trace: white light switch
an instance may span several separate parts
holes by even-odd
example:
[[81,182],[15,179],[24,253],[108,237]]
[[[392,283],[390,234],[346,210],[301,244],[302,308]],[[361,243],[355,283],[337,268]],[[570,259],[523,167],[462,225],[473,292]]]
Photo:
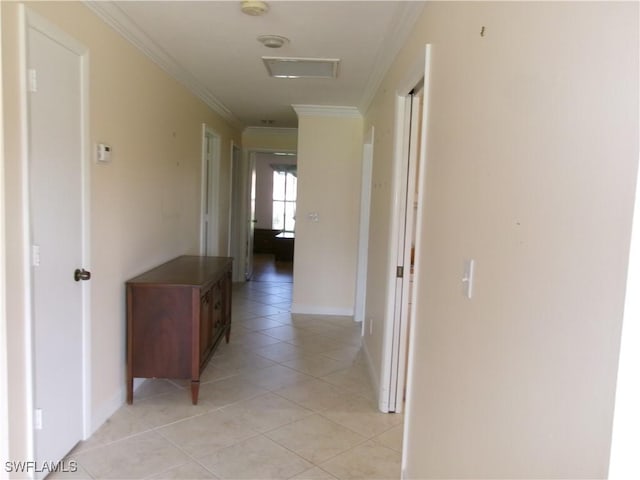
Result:
[[473,294],[473,287],[475,268],[475,262],[474,258],[469,260],[465,260],[464,267],[464,271],[462,280],[463,288],[463,294],[469,299],[471,299]]
[[111,146],[101,143],[96,144],[96,158],[97,162],[103,163],[107,163],[111,161],[111,156],[112,150]]
[[319,213],[317,212],[309,212],[307,215],[308,220],[312,222],[317,223],[319,222]]

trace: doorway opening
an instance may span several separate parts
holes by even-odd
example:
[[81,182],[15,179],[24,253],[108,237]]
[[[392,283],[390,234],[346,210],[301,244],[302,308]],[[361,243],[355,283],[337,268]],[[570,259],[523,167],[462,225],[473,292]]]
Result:
[[220,239],[219,230],[220,204],[219,197],[220,185],[219,181],[220,175],[220,138],[218,134],[204,123],[202,129],[202,169],[201,202],[201,255],[214,256],[220,255],[219,246]]
[[252,151],[250,155],[250,172],[251,185],[249,229],[249,240],[252,269],[248,278],[259,282],[261,277],[278,278],[292,280],[295,240],[295,231],[297,188],[297,153],[289,151]]
[[392,215],[391,253],[389,271],[393,277],[388,284],[387,299],[388,308],[384,344],[379,399],[379,410],[390,412],[403,412],[407,387],[407,374],[410,344],[410,325],[416,320],[411,306],[415,288],[413,279],[419,264],[420,224],[426,164],[426,126],[428,109],[426,105],[429,89],[430,45],[427,45],[423,64],[411,85],[397,96],[396,107],[396,160],[394,178],[394,189],[396,201]]

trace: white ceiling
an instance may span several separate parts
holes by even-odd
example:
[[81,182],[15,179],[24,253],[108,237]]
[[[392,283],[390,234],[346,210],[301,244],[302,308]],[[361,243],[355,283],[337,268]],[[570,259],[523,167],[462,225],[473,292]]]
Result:
[[[270,1],[270,11],[262,17],[247,16],[240,11],[240,1],[147,1],[86,2],[88,6],[172,75],[177,78],[228,120],[238,126],[265,126],[264,120],[273,120],[272,127],[296,127],[297,119],[292,104],[358,107],[362,111],[366,108],[422,7],[422,2],[388,1],[308,1]],[[261,56],[341,58],[337,79],[278,79],[269,77]],[[279,49],[266,48],[256,40],[257,35],[272,34],[288,37],[291,42]]]

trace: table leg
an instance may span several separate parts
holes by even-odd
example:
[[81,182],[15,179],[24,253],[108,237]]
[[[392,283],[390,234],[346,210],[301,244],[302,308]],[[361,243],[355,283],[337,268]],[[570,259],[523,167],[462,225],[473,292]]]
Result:
[[127,380],[127,403],[132,405],[133,401],[133,377],[129,376]]
[[191,388],[192,400],[193,405],[197,405],[199,392],[199,387],[200,383],[199,380],[192,380],[191,384]]

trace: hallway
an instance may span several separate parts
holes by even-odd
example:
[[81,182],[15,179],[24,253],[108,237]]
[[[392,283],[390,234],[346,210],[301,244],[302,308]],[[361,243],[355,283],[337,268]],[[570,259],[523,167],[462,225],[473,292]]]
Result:
[[231,342],[220,346],[202,375],[199,405],[191,405],[186,380],[148,380],[136,391],[133,405],[125,405],[87,441],[80,444],[70,457],[80,463],[77,474],[55,474],[51,478],[113,478],[286,479],[290,478],[389,479],[400,477],[400,467],[403,415],[378,413],[360,345],[360,326],[349,317],[323,317],[290,314],[290,307],[293,283],[290,268],[257,258],[254,281],[234,285]]

